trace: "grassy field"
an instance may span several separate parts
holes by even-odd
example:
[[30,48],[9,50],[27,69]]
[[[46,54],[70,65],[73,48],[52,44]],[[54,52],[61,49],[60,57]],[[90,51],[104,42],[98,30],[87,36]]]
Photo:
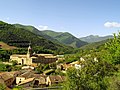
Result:
[[10,50],[18,48],[16,47],[7,45],[6,43],[2,42],[0,42],[0,48],[7,50]]

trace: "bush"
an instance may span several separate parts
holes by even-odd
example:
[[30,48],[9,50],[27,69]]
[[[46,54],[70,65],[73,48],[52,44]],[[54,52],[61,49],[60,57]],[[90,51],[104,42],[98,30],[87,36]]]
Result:
[[65,90],[107,90],[107,84],[104,80],[105,77],[110,77],[114,75],[114,71],[115,73],[117,69],[111,64],[108,63],[103,61],[97,62],[91,61],[93,60],[90,60],[86,61],[86,62],[83,68],[82,69],[78,69],[72,68],[68,69],[67,74],[67,80],[64,87]]

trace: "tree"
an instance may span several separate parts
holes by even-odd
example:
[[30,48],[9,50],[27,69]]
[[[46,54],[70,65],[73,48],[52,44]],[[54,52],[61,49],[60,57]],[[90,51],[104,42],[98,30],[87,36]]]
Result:
[[104,78],[108,76],[108,77],[113,75],[116,70],[117,72],[117,70],[113,65],[106,62],[105,61],[95,62],[93,60],[90,60],[86,61],[86,62],[83,68],[81,69],[70,68],[67,72],[67,80],[64,85],[65,85],[64,88],[66,90],[107,90],[107,85],[104,79]]
[[6,65],[1,63],[0,64],[0,71],[7,71]]
[[104,78],[106,79],[107,82],[108,80],[107,85],[108,86],[107,90],[120,90],[120,75],[115,75],[112,77],[108,77]]
[[110,63],[115,64],[120,64],[120,34],[119,32],[117,37],[115,33],[114,35],[114,39],[111,39],[107,44],[106,42],[105,47],[106,51],[104,52],[103,59],[110,62]]

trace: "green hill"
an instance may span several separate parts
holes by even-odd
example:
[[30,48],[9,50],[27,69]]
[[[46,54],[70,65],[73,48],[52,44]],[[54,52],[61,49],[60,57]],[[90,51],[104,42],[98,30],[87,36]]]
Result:
[[85,42],[80,40],[71,34],[67,32],[62,33],[64,32],[56,32],[48,30],[44,30],[46,31],[42,31],[43,33],[48,35],[53,38],[59,41],[59,42],[64,44],[67,45],[71,46],[75,48],[78,48],[82,46],[88,44]]
[[51,37],[55,38],[55,37],[60,35],[64,33],[62,32],[57,32],[50,30],[45,30],[41,32],[43,32],[43,33]]
[[59,42],[57,40],[49,36],[48,35],[43,33],[43,32],[32,26],[28,25],[15,24],[13,24],[14,26],[18,28],[22,28],[29,31],[33,33],[41,36],[49,40],[56,42]]
[[0,21],[0,41],[4,42],[11,46],[21,47],[25,47],[28,46],[28,45],[31,41],[31,45],[34,47],[36,47],[46,49],[55,51],[60,52],[64,52],[62,53],[67,52],[69,52],[72,48],[62,45],[52,42],[39,35],[37,35],[23,28],[17,28],[13,25]]

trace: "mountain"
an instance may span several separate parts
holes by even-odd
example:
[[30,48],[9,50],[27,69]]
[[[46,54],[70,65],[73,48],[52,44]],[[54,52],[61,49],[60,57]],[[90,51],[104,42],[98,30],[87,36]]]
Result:
[[55,37],[60,35],[64,33],[62,32],[57,32],[50,30],[45,30],[41,32],[43,32],[43,33],[51,37],[55,38]]
[[101,37],[97,35],[88,35],[90,36],[80,38],[80,40],[90,43],[102,41],[104,40],[113,38],[113,36],[111,35],[106,36],[102,37]]
[[33,33],[41,36],[49,40],[56,42],[59,42],[57,40],[49,36],[48,35],[43,33],[43,32],[32,26],[28,25],[15,24],[13,24],[14,26],[18,28],[22,28],[29,31]]
[[82,46],[88,44],[85,42],[80,40],[71,34],[67,32],[57,32],[49,30],[43,30],[45,31],[41,31],[45,34],[46,34],[51,37],[59,41],[59,42],[64,44],[67,45],[71,46],[75,48],[78,48]]
[[30,42],[32,46],[35,47],[40,48],[38,49],[43,48],[44,50],[46,49],[59,52],[64,52],[68,51],[69,53],[69,50],[74,50],[70,47],[64,46],[65,45],[55,43],[50,41],[51,40],[48,40],[41,36],[37,34],[30,32],[30,31],[23,28],[18,28],[13,25],[0,21],[0,41],[4,42],[9,45],[12,46],[21,47],[19,48],[24,47],[28,46],[28,45]]

